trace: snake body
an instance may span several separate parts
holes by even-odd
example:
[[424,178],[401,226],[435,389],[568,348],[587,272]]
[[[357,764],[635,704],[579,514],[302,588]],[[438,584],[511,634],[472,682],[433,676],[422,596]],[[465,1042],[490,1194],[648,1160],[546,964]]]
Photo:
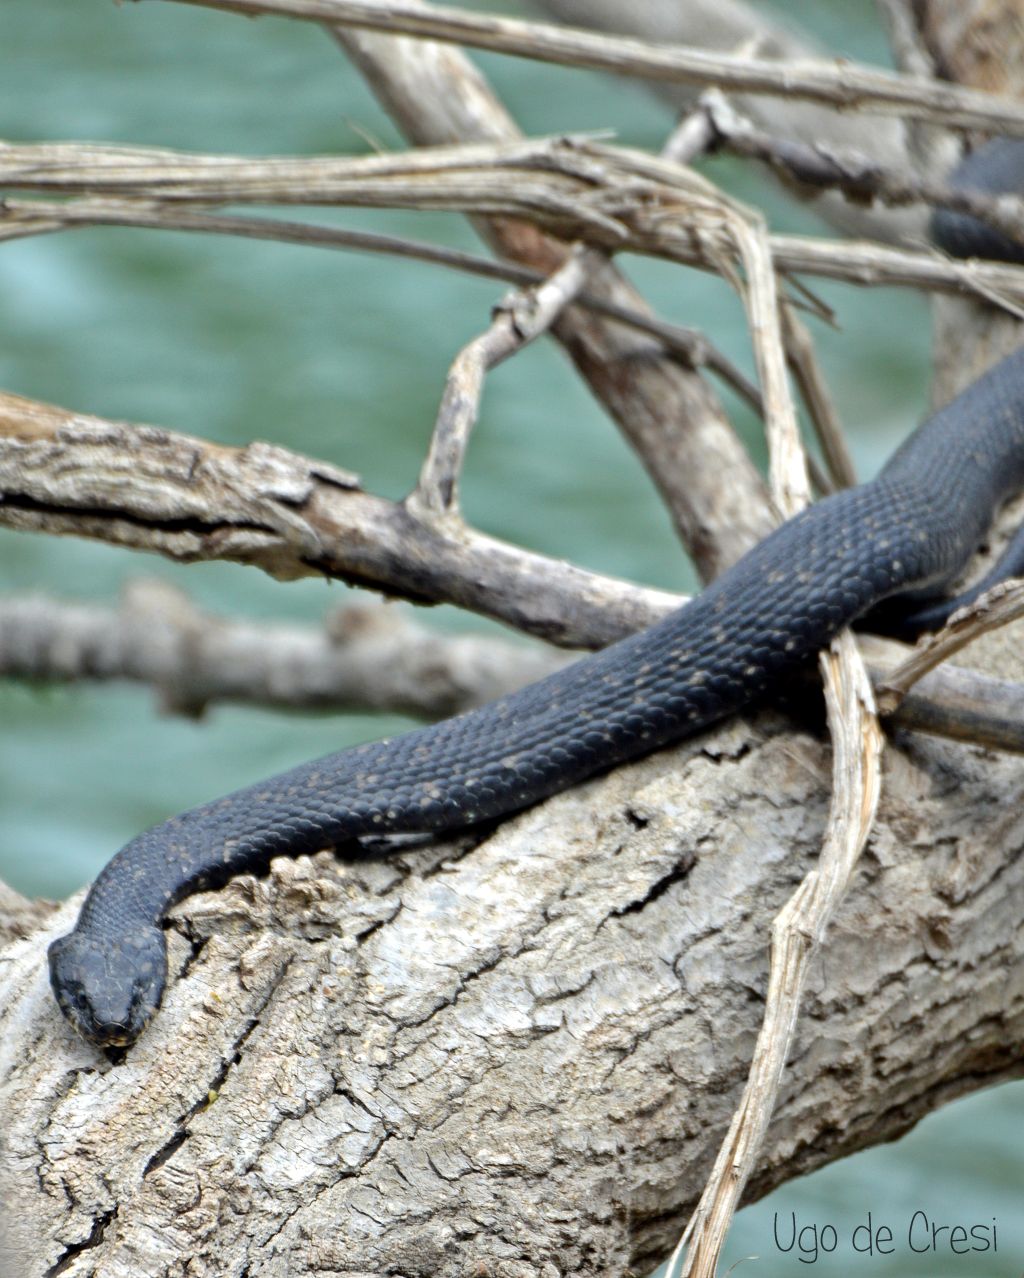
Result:
[[805,662],[843,628],[894,595],[935,596],[960,571],[976,548],[1001,502],[1024,486],[1024,351],[1009,356],[916,430],[873,481],[826,498],[782,525],[693,601],[654,626],[508,696],[456,717],[395,738],[334,753],[165,821],[133,839],[107,864],[91,887],[73,931],[50,945],[51,984],[64,1015],[84,1037],[103,1047],[129,1044],[141,1033],[159,1006],[167,974],[162,915],[180,898],[245,871],[263,871],[273,856],[295,856],[371,834],[447,831],[521,810],[596,773],[699,731],[757,698]]

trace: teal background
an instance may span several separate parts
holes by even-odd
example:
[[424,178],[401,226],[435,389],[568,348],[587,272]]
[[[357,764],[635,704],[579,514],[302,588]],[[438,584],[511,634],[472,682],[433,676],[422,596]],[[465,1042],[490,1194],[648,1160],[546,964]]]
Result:
[[[233,445],[264,438],[359,471],[370,490],[399,498],[415,480],[447,365],[459,346],[483,327],[502,287],[424,265],[313,249],[141,231],[95,230],[3,245],[0,254],[0,386],[102,416],[147,421]],[[87,140],[245,153],[365,152],[368,136],[387,148],[403,145],[335,44],[312,26],[271,20],[248,21],[172,3],[116,6],[100,0],[4,0],[0,23],[0,137],[11,141]],[[285,716],[247,708],[216,708],[200,725],[157,716],[151,695],[137,688],[40,687],[0,680],[0,876],[23,892],[62,896],[88,880],[119,845],[148,823],[314,755],[403,727],[398,718]],[[1017,1223],[1024,1166],[1019,1140],[1024,1090],[1017,1084],[949,1106],[896,1145],[864,1153],[782,1189],[739,1215],[723,1267],[756,1254],[762,1272],[1018,1275],[1024,1267],[1024,1224]],[[689,589],[694,579],[641,468],[553,345],[540,342],[491,376],[464,486],[468,517],[493,534],[602,570],[663,587]],[[815,282],[842,322],[839,333],[816,324],[815,335],[862,473],[870,474],[919,412],[927,396],[929,325],[925,302],[909,292],[866,291]],[[235,616],[315,622],[349,593],[323,581],[280,585],[254,571],[214,564],[186,568],[83,542],[0,532],[0,589],[113,602],[123,582],[145,572],[183,585],[199,604]],[[626,143],[657,149],[672,123],[670,112],[638,86],[510,59],[481,56],[480,62],[527,132],[610,128]],[[720,282],[658,262],[623,258],[622,264],[663,316],[701,327],[749,371],[751,363],[740,307]],[[918,1208],[943,1224],[999,1224],[997,1254],[859,1257],[849,1251],[849,1233],[870,1211],[900,1232]],[[884,63],[887,57],[870,0],[812,3],[786,5],[791,18],[814,25],[836,52]],[[317,212],[314,220],[383,229],[473,249],[476,241],[459,217]],[[772,1217],[790,1214],[840,1231],[839,1248],[809,1264],[775,1250]],[[776,229],[815,230],[808,215],[764,194],[754,174],[718,159],[708,171],[732,191],[765,206]],[[728,395],[725,401],[759,460],[764,453],[754,420]],[[427,619],[460,628],[484,624],[437,608]]]

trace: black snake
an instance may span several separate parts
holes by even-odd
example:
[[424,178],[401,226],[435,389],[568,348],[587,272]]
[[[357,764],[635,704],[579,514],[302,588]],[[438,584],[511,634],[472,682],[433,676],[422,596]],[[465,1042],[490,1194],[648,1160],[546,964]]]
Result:
[[[843,628],[894,596],[935,597],[962,568],[980,542],[999,504],[1024,486],[1024,351],[1005,359],[917,429],[873,481],[826,498],[781,526],[692,602],[652,627],[498,701],[403,736],[327,756],[180,815],[139,835],[119,852],[94,881],[73,931],[50,945],[52,987],[64,1015],[83,1036],[100,1046],[129,1045],[145,1028],[160,1003],[167,972],[162,916],[181,897],[245,871],[263,870],[273,855],[296,856],[370,834],[448,830],[522,809],[603,770],[700,730],[758,697],[810,658]],[[1024,568],[1024,538],[1017,538],[988,581]],[[947,601],[916,617],[917,624],[937,623],[951,610]],[[953,238],[964,233],[964,219],[953,219]]]

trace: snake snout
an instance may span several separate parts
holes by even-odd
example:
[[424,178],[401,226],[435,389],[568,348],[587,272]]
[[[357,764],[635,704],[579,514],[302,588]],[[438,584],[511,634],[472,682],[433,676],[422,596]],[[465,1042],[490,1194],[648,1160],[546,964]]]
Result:
[[144,1031],[160,1004],[166,975],[166,950],[162,930],[153,927],[126,934],[115,942],[101,942],[77,930],[53,942],[49,949],[51,983],[58,1003],[67,1020],[81,1036],[100,1047],[128,1046]]

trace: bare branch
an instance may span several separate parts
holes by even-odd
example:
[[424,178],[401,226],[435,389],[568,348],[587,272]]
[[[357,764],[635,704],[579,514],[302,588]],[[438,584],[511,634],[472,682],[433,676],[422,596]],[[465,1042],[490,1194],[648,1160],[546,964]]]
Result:
[[840,421],[825,378],[816,356],[810,335],[791,304],[783,300],[781,311],[788,364],[796,379],[812,422],[828,468],[830,483],[818,480],[819,491],[828,492],[832,486],[844,487],[856,484],[857,476]]
[[264,443],[234,450],[168,431],[81,415],[0,393],[0,524],[18,529],[85,536],[187,562],[218,559],[254,565],[282,579],[321,574],[422,602],[452,602],[565,646],[601,646],[649,623],[675,603],[673,596],[587,572],[501,542],[462,526],[457,533],[418,521],[406,507],[361,491],[351,473]]
[[969,605],[954,613],[942,630],[923,639],[908,659],[888,676],[882,691],[883,702],[888,710],[894,709],[913,685],[927,673],[982,635],[999,628],[1024,616],[1024,580],[1007,580],[994,586]]
[[[846,892],[875,819],[880,791],[880,767],[884,739],[878,722],[868,674],[851,633],[845,630],[820,657],[834,755],[832,801],[819,863],[805,878],[773,923],[769,985],[765,1012],[744,1092],[697,1207],[669,1263],[670,1274],[687,1248],[681,1272],[687,1278],[714,1278],[721,1250],[746,1186],[758,1164],[796,1032],[797,1020],[813,956]],[[749,318],[765,395],[773,495],[785,518],[808,506],[811,496],[808,472],[786,377],[783,333],[767,236],[738,219],[736,233],[746,267]]]
[[118,608],[66,602],[39,594],[0,600],[0,676],[39,680],[126,680],[153,686],[163,711],[198,718],[212,702],[237,702],[277,708],[396,713],[431,719],[453,715],[543,677],[573,658],[565,654],[488,636],[442,634],[417,624],[395,605],[349,605],[328,615],[322,628],[236,621],[199,610],[183,592],[159,580],[141,579],[129,584]]
[[[636,36],[659,45],[681,44],[715,53],[752,55],[782,64],[816,59],[823,62],[830,54],[800,25],[791,6],[782,22],[762,5],[735,0],[646,0],[641,4],[624,4],[619,0],[533,0],[535,6],[565,23],[618,35]],[[894,169],[910,168],[905,123],[899,119],[838,111],[794,96],[773,97],[733,90],[729,98],[747,115],[777,135],[842,151],[859,150]],[[926,231],[923,210],[912,207],[896,211],[853,205],[834,192],[789,186],[782,188],[847,236],[905,243],[920,239]],[[693,111],[703,87],[655,79],[645,86],[680,113]],[[762,169],[767,182],[776,181],[776,175],[767,167]]]
[[550,328],[563,310],[578,296],[596,259],[595,251],[578,246],[548,279],[528,293],[523,291],[503,301],[487,331],[470,342],[457,356],[447,378],[431,441],[416,487],[406,502],[407,508],[422,521],[453,519],[460,521],[458,485],[471,432],[477,420],[485,374]]
[[[144,208],[122,199],[111,204],[96,200],[68,216],[93,221],[143,220],[158,216],[151,202],[166,197],[200,205],[274,201],[406,208],[443,207],[477,215],[529,218],[574,239],[591,239],[600,246],[659,256],[704,269],[721,269],[701,238],[683,233],[683,208],[736,206],[707,184],[696,184],[686,169],[628,149],[581,142],[541,141],[518,146],[448,148],[371,158],[249,159],[66,144],[0,148],[0,186],[79,192],[110,189],[147,202]],[[1014,311],[1024,306],[1024,268],[1010,264],[951,260],[929,248],[922,252],[801,236],[772,235],[768,243],[778,270],[814,274],[865,286],[910,287],[983,298]],[[53,208],[40,213],[33,202],[8,200],[0,206],[0,239],[55,229]],[[605,294],[591,282],[590,298],[603,300]],[[643,303],[634,295],[629,309],[643,313]],[[595,207],[591,214],[579,212],[586,203]],[[328,228],[316,228],[314,235],[326,236]],[[643,450],[654,447],[646,435]]]
[[[544,676],[573,657],[478,635],[452,636],[418,625],[392,604],[356,604],[328,615],[322,630],[283,624],[258,626],[199,610],[183,593],[161,581],[132,582],[118,608],[68,602],[43,596],[10,597],[0,601],[0,676],[44,681],[123,680],[152,685],[163,711],[194,716],[221,700],[296,710],[383,711],[432,719],[454,714]],[[1024,687],[946,663],[925,676],[887,715],[893,726],[1016,753],[1024,753]],[[880,695],[908,652],[902,644],[862,634],[858,641],[868,656],[872,683]],[[651,613],[650,621],[687,601],[681,595]]]
[[[553,332],[598,400],[603,404],[642,461],[700,575],[707,581],[735,560],[771,526],[765,487],[736,433],[700,378],[667,363],[660,351],[572,310],[561,317]],[[479,72],[456,47],[335,27],[332,31],[405,135],[417,145],[518,139],[520,131]],[[501,256],[551,272],[562,259],[565,248],[522,221],[489,216],[475,221],[476,228]],[[611,262],[591,274],[589,291],[637,310],[646,305]]]
[[[0,207],[0,241],[93,226],[114,226],[229,235],[244,238],[397,256],[443,266],[471,275],[527,286],[544,282],[545,274],[529,267],[499,261],[439,245],[388,235],[271,218],[208,214],[128,200],[99,200],[88,198],[62,202],[5,200]],[[708,367],[759,413],[760,393],[740,369],[699,330],[667,322],[583,291],[574,299],[577,304],[655,338],[690,368]]]
[[480,15],[435,5],[428,8],[399,0],[242,0],[174,0],[184,3],[242,14],[276,14],[309,21],[429,38],[561,64],[609,71],[620,74],[783,96],[798,96],[847,110],[864,110],[932,121],[950,127],[985,129],[1024,137],[1024,107],[1009,99],[940,82],[921,81],[847,62],[794,61],[784,65],[760,59],[709,53],[680,46],[664,46],[625,37],[606,37],[586,30]]
[[758,128],[734,110],[719,92],[711,89],[701,100],[713,127],[717,143],[732,153],[763,161],[788,178],[810,186],[839,189],[853,200],[876,200],[895,208],[916,202],[965,214],[984,222],[1017,242],[1024,240],[1024,200],[1013,194],[992,195],[953,187],[946,183],[917,178],[890,170],[862,153],[839,152],[820,144],[810,145],[769,134]]

